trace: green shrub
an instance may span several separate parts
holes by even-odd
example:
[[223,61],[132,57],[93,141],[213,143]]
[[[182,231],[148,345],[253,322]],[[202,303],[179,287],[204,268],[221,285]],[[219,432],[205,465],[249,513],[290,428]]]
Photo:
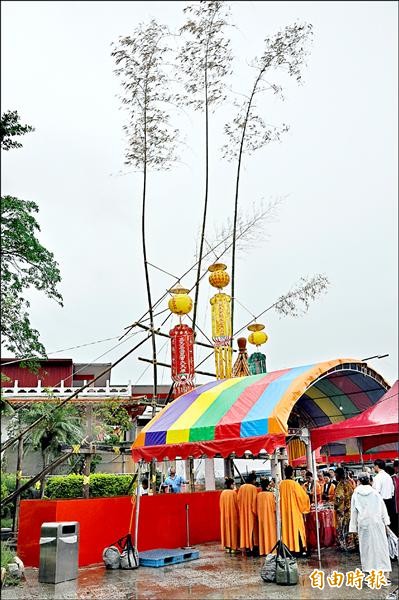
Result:
[[19,581],[19,578],[12,576],[8,573],[7,566],[14,561],[15,553],[9,546],[7,542],[1,541],[1,567],[6,569],[6,574],[5,579],[3,585],[18,585]]
[[[96,474],[90,474],[90,497],[108,497],[121,496],[134,492],[135,486],[132,486],[128,492],[129,486],[132,480],[132,475]],[[48,479],[45,490],[45,496],[51,499],[64,498],[81,498],[83,495],[83,475],[69,474],[71,475],[64,475],[54,476]]]
[[[16,483],[16,473],[8,473],[2,472],[1,475],[1,501],[10,494],[15,491]],[[1,507],[1,518],[3,523],[3,519],[9,520],[9,519],[13,520],[15,506],[14,502],[13,502]],[[21,494],[21,499],[30,499],[34,497],[34,492],[33,488],[29,488]],[[30,479],[26,477],[22,477],[21,481],[21,485]]]
[[90,495],[93,497],[101,497],[122,496],[132,492],[133,487],[132,485],[128,493],[128,488],[132,481],[132,475],[97,474],[90,475]]
[[1,567],[7,568],[8,564],[12,563],[14,559],[15,555],[15,551],[11,550],[7,542],[2,541],[1,544]]
[[75,498],[82,497],[83,481],[83,475],[69,474],[71,475],[60,475],[51,477],[46,481],[45,494],[49,499],[66,498]]

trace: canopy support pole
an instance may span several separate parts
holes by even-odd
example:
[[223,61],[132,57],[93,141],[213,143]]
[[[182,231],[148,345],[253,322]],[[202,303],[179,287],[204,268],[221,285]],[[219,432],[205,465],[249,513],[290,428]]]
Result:
[[362,464],[362,470],[364,470],[364,464],[363,451],[363,447],[362,440],[359,438],[357,438],[357,443],[359,451],[361,466]]
[[140,500],[140,491],[141,469],[141,461],[142,463],[141,459],[138,464],[137,478],[136,493],[136,504],[135,523],[134,546],[137,551],[138,551],[138,530],[139,522]]
[[311,454],[312,460],[313,471],[314,481],[313,491],[314,495],[315,510],[316,526],[317,550],[318,555],[319,567],[321,570],[321,559],[320,544],[319,527],[318,506],[318,502],[316,488],[316,460],[315,451],[312,452],[310,437],[309,435],[308,442],[308,446]]
[[276,506],[277,537],[277,540],[281,540],[282,531],[281,522],[280,500],[279,487],[280,480],[281,478],[277,470],[278,460],[277,449],[275,449],[273,454],[272,465],[272,477],[274,473],[275,480]]

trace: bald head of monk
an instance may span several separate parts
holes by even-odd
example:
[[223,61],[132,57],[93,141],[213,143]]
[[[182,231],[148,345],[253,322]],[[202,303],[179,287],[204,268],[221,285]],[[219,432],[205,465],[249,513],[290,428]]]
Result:
[[247,476],[246,481],[246,483],[254,485],[256,485],[256,473],[251,473]]

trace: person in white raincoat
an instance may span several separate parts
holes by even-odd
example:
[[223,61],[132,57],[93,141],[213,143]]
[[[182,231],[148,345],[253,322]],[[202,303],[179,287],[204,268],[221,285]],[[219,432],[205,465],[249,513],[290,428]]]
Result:
[[392,571],[387,538],[386,527],[391,523],[388,514],[384,501],[378,492],[371,487],[369,475],[366,473],[359,473],[358,478],[359,484],[353,493],[351,501],[351,517],[349,525],[349,532],[358,533],[361,563],[363,571],[368,572],[374,570],[378,571],[380,570],[387,574]]

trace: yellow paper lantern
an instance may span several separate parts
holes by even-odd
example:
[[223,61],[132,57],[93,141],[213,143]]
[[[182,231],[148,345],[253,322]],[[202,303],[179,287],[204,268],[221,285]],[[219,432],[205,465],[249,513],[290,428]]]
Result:
[[208,268],[208,271],[210,271],[209,281],[212,286],[218,289],[222,289],[228,285],[230,281],[230,275],[226,272],[227,266],[222,263],[215,263]]
[[256,331],[258,332],[254,332],[249,335],[248,340],[249,343],[254,345],[259,346],[265,343],[268,339],[268,337],[266,333],[261,331]]
[[171,312],[177,315],[184,315],[189,313],[192,309],[193,303],[191,298],[187,295],[178,295],[173,297],[168,301],[168,306]]
[[259,346],[267,342],[269,336],[262,330],[266,327],[262,324],[258,323],[254,323],[250,325],[249,324],[248,329],[251,333],[248,338],[248,342],[253,345]]
[[173,295],[169,301],[168,306],[171,312],[177,315],[181,316],[189,313],[192,309],[193,304],[192,300],[188,295],[189,290],[182,287],[179,283],[174,287],[170,291]]

